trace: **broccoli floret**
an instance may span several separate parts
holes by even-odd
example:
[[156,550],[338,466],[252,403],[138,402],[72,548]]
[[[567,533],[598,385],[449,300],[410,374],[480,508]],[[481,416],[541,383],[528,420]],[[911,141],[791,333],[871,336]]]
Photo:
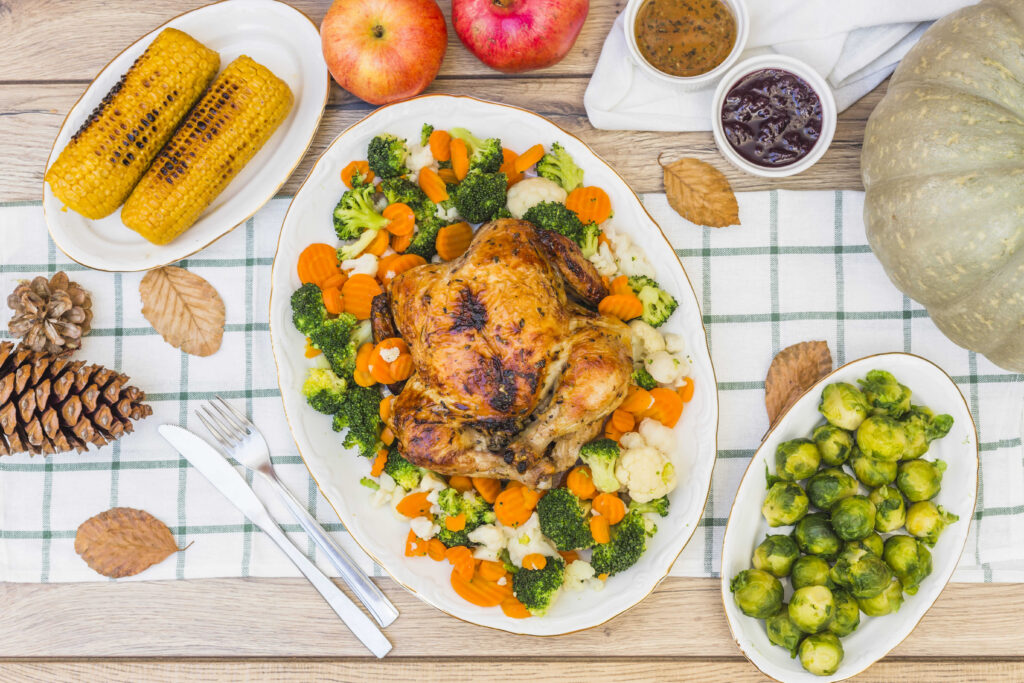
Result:
[[408,151],[405,140],[389,133],[384,133],[373,138],[368,147],[368,167],[381,179],[396,177],[410,172],[405,163]]
[[382,181],[379,188],[390,204],[402,202],[411,208],[414,214],[417,226],[436,218],[436,206],[416,184],[405,178],[393,178]]
[[503,219],[507,219],[514,218],[513,214],[508,210],[507,206],[503,206],[496,211],[492,217],[492,220]]
[[642,275],[628,277],[628,284],[643,304],[642,320],[653,327],[658,327],[666,321],[678,306],[677,301],[669,294],[659,287],[653,279]]
[[669,500],[667,496],[664,496],[646,503],[638,503],[635,501],[630,501],[629,508],[630,511],[636,510],[642,513],[655,513],[662,517],[667,517],[669,510]]
[[559,488],[550,491],[537,503],[537,512],[542,533],[555,544],[556,548],[566,551],[590,547],[595,543],[589,527],[587,512],[578,497],[566,488]]
[[302,392],[310,406],[321,413],[332,415],[339,409],[341,404],[345,399],[345,391],[349,383],[327,368],[315,367],[309,370],[302,388]]
[[356,448],[363,457],[373,457],[382,443],[379,438],[382,428],[382,422],[379,416],[380,394],[377,389],[370,387],[351,386],[347,392],[344,401],[335,415],[332,426],[335,431],[348,430],[343,440],[343,445],[348,448]]
[[355,369],[355,361],[359,346],[371,340],[372,332],[368,321],[359,321],[350,313],[342,313],[336,318],[325,321],[322,326],[309,336],[311,346],[320,350],[335,374],[349,380]]
[[[468,536],[469,532],[484,524],[491,524],[496,521],[496,517],[490,505],[480,496],[474,492],[472,496],[468,496],[453,488],[446,488],[439,493],[438,502],[442,512],[434,518],[440,529],[437,536],[447,547],[470,544]],[[459,531],[449,531],[445,524],[445,518],[458,516],[460,514],[465,515],[465,527]]]
[[631,378],[632,383],[646,390],[650,390],[657,387],[657,382],[644,367],[641,366],[633,371]]
[[478,170],[485,173],[493,173],[498,171],[503,162],[502,148],[500,139],[495,138],[481,139],[475,136],[468,129],[456,127],[449,130],[450,136],[463,140],[466,144],[469,154],[470,170]]
[[591,563],[596,573],[611,576],[626,570],[635,564],[646,549],[646,538],[656,532],[657,526],[645,518],[641,512],[634,510],[628,513],[622,521],[611,529],[611,538],[608,544],[599,544],[594,548]]
[[551,147],[551,151],[544,155],[535,167],[540,176],[556,182],[569,192],[582,186],[583,172],[576,164],[572,158],[559,143],[555,142]]
[[[560,234],[572,240],[578,244],[582,244],[586,237],[586,229],[575,213],[567,208],[560,202],[546,201],[537,204],[526,211],[523,218],[528,221],[540,227]],[[596,241],[596,235],[592,238]]]
[[446,223],[436,218],[418,226],[414,235],[411,243],[404,253],[409,254],[416,254],[422,257],[429,263],[436,253],[436,238],[439,231]]
[[560,558],[546,557],[547,562],[544,568],[539,570],[533,570],[521,569],[513,574],[513,594],[534,616],[541,616],[545,614],[559,592],[563,583],[565,562]]
[[376,231],[385,227],[389,221],[376,210],[374,203],[375,188],[369,184],[364,184],[355,187],[345,192],[334,209],[333,214],[334,228],[339,239],[344,240],[357,239],[367,231]]
[[380,230],[366,230],[358,239],[353,242],[344,245],[337,250],[338,260],[343,261],[354,259],[361,255],[370,245],[376,237]]
[[424,123],[421,129],[421,146],[425,147],[429,144],[429,140],[430,136],[434,130],[434,127],[428,123]]
[[415,489],[419,484],[422,478],[423,472],[420,468],[404,458],[399,452],[394,443],[389,449],[384,470],[398,485],[407,490]]
[[583,226],[578,243],[584,257],[589,258],[597,253],[599,245],[599,238],[602,232],[599,226],[595,223],[591,222]]
[[306,283],[296,290],[291,297],[292,318],[294,326],[302,334],[309,337],[327,320],[327,312],[323,302],[321,291],[317,285],[312,283]]
[[380,489],[379,483],[369,477],[362,477],[360,480],[360,484],[372,490],[376,491]]
[[597,489],[603,492],[613,492],[618,491],[621,485],[615,475],[615,467],[620,454],[619,445],[614,441],[607,438],[602,438],[583,445],[580,449],[579,455],[583,462],[590,468],[592,479]]
[[455,206],[461,216],[467,221],[473,223],[480,223],[490,220],[498,210],[506,206],[507,188],[507,176],[503,173],[486,172],[475,170],[469,172],[463,181],[458,185],[454,198]]

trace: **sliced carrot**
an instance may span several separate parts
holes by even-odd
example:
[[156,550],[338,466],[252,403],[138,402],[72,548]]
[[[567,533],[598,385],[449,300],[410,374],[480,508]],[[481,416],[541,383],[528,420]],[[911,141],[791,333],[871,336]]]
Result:
[[376,277],[383,285],[388,271],[388,266],[401,255],[397,253],[393,253],[386,256],[383,256],[378,259]]
[[599,514],[591,517],[589,521],[590,531],[596,543],[608,543],[610,540],[610,527],[608,519]]
[[415,215],[411,208],[406,204],[400,202],[396,202],[387,206],[383,211],[381,215],[389,221],[386,226],[387,231],[394,235],[404,235],[413,233],[415,225]]
[[463,493],[474,489],[473,484],[469,477],[460,475],[454,475],[448,479],[448,485],[458,491]]
[[636,416],[642,415],[653,406],[654,400],[650,392],[636,385],[631,385],[628,389],[626,398],[620,406],[620,409],[628,412]]
[[356,363],[356,368],[354,372],[354,379],[359,386],[367,387],[376,384],[376,380],[373,379],[369,372],[368,362],[373,350],[373,345],[369,343],[365,343],[357,350]]
[[413,360],[410,354],[400,354],[398,358],[390,364],[390,371],[395,382],[404,381],[410,377],[414,368]]
[[464,580],[468,581],[474,577],[475,565],[475,561],[472,555],[472,551],[467,546],[454,546],[446,550],[445,554],[445,558],[453,565],[454,569]]
[[458,181],[463,180],[468,173],[469,167],[469,161],[468,150],[466,144],[462,139],[456,138],[452,138],[450,142],[450,149],[452,168]]
[[500,604],[503,614],[510,618],[517,619],[528,618],[533,616],[531,612],[515,597],[504,599]]
[[547,559],[544,555],[537,553],[530,553],[523,557],[522,564],[524,569],[529,570],[541,570],[545,568],[547,564]]
[[369,275],[360,273],[351,276],[343,285],[341,291],[345,301],[345,311],[354,315],[357,319],[364,320],[369,319],[371,311],[373,298],[382,293],[382,288],[376,280]]
[[502,148],[503,162],[498,171],[505,174],[507,178],[507,186],[510,187],[524,178],[524,174],[515,170],[515,162],[518,156],[515,152],[507,148]]
[[679,422],[683,408],[683,400],[677,392],[667,388],[657,387],[649,391],[654,399],[654,403],[644,416],[654,418],[666,426],[673,427]]
[[628,283],[628,278],[624,275],[620,275],[612,280],[609,285],[610,294],[632,294],[634,293]]
[[391,248],[400,254],[410,247],[412,243],[413,234],[412,233],[405,235],[393,235],[391,238]]
[[425,167],[419,170],[418,179],[418,183],[420,187],[430,200],[436,203],[442,202],[448,199],[449,195],[444,180],[431,167]]
[[378,266],[378,278],[385,284],[389,283],[394,277],[410,269],[426,264],[426,260],[421,256],[417,254],[401,254],[388,261],[383,271]]
[[624,433],[624,432],[617,430],[611,422],[610,420],[605,424],[604,435],[605,437],[614,441],[619,442]]
[[603,244],[607,245],[611,248],[611,241],[603,231],[598,236],[598,241],[599,245]]
[[438,231],[435,244],[438,255],[444,260],[451,261],[462,255],[468,248],[473,238],[473,232],[469,223],[463,221],[443,227]]
[[612,294],[603,298],[598,305],[598,309],[602,314],[609,315],[616,317],[623,321],[628,321],[641,316],[643,312],[643,305],[639,298],[633,294]]
[[492,582],[485,581],[479,577],[474,577],[468,580],[462,577],[458,570],[453,570],[451,577],[451,584],[456,593],[465,600],[475,605],[483,607],[492,607],[500,605],[511,597],[511,586],[507,589]]
[[695,387],[693,379],[690,377],[686,377],[682,386],[677,388],[677,392],[684,403],[688,403],[693,398]]
[[501,484],[500,480],[488,478],[472,477],[471,480],[473,485],[484,500],[489,503],[494,503],[501,490]]
[[427,543],[427,554],[432,560],[441,561],[445,559],[445,555],[447,548],[441,540],[434,538]]
[[[398,350],[400,359],[402,355],[409,356],[409,348],[405,341],[399,337],[394,337],[383,340],[374,347],[368,362],[369,373],[381,384],[390,384],[400,380],[396,378],[392,371],[393,366],[398,360],[390,362],[385,360],[383,356],[384,351]],[[410,358],[409,371],[405,378],[411,373],[411,355]]]
[[622,500],[615,494],[611,493],[602,493],[594,498],[592,505],[594,510],[607,519],[608,523],[612,525],[619,523],[624,517],[626,513],[626,507]]
[[427,499],[429,492],[423,491],[406,495],[396,506],[396,510],[404,516],[412,518],[424,516],[428,516],[432,503]]
[[378,449],[378,451],[372,464],[370,474],[375,477],[383,473],[387,460],[388,453],[387,449]]
[[366,160],[353,160],[342,169],[341,174],[341,178],[346,186],[350,188],[354,187],[353,179],[356,173],[362,176],[363,182],[372,182],[375,177]]
[[457,532],[464,530],[466,526],[466,517],[465,513],[459,513],[458,515],[452,516],[447,516],[445,519],[445,526],[448,531]]
[[503,563],[494,561],[482,560],[477,570],[478,575],[483,579],[487,581],[496,581],[503,577],[508,573]]
[[368,253],[379,257],[388,249],[390,234],[387,230],[382,230],[377,231],[373,239],[364,251],[364,253]]
[[427,555],[428,545],[427,541],[420,539],[411,529],[407,536],[404,554],[408,557],[419,557]]
[[581,465],[572,469],[568,475],[566,481],[566,487],[579,498],[584,500],[592,498],[596,492],[596,487],[592,479],[592,475],[588,466]]
[[579,553],[574,550],[569,551],[558,551],[560,556],[562,557],[566,565],[568,565],[578,560],[579,558]]
[[619,431],[624,433],[632,430],[635,425],[635,418],[631,413],[621,409],[616,409],[611,416],[611,424]]
[[598,187],[591,186],[578,188],[569,193],[565,202],[565,206],[574,212],[584,224],[595,223],[600,224],[609,218],[612,212],[610,199],[606,192]]
[[306,339],[304,355],[308,358],[312,358],[317,356],[323,353],[318,349],[312,346],[312,341],[307,337]]
[[395,436],[390,427],[385,427],[382,431],[380,437],[381,441],[387,446],[394,444]]
[[448,185],[456,184],[460,181],[455,172],[452,168],[439,168],[438,173],[439,177]]
[[429,136],[428,144],[434,159],[438,161],[447,161],[451,159],[450,145],[451,137],[447,131],[435,129]]
[[309,244],[301,253],[297,263],[297,268],[299,279],[303,284],[312,283],[322,286],[329,277],[341,273],[336,248],[323,243]]
[[381,400],[379,407],[379,416],[382,421],[386,423],[392,412],[392,406],[396,396],[389,396]]
[[600,573],[602,574],[598,574],[597,578],[602,581],[606,581],[607,580],[609,575],[606,573]]
[[498,521],[505,526],[515,527],[525,523],[533,513],[540,496],[525,486],[508,487],[498,495],[494,503],[494,511]]
[[540,144],[536,144],[518,156],[513,165],[514,170],[518,173],[523,173],[543,158],[544,154],[544,147]]
[[345,311],[345,307],[344,300],[340,289],[336,287],[328,288],[322,290],[322,298],[326,309],[329,314],[338,315]]
[[339,270],[338,272],[330,276],[321,283],[320,285],[322,289],[333,288],[331,287],[340,288],[347,279],[347,275],[343,272]]

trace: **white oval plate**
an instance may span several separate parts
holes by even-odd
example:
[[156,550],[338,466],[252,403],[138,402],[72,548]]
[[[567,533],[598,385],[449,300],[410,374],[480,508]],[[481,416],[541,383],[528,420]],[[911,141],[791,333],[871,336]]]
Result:
[[[823,683],[847,679],[870,667],[910,634],[949,581],[966,542],[977,496],[978,470],[978,445],[976,428],[966,402],[955,383],[941,368],[921,357],[904,353],[888,353],[865,357],[846,364],[815,384],[792,406],[768,434],[752,458],[737,493],[723,539],[721,591],[730,628],[744,655],[765,675],[784,682]],[[932,550],[933,572],[922,584],[916,595],[905,595],[905,602],[897,613],[875,619],[861,614],[861,627],[841,641],[846,655],[838,671],[831,677],[820,677],[809,673],[786,650],[768,641],[763,621],[745,616],[736,606],[728,586],[732,577],[751,566],[752,552],[768,533],[788,533],[791,527],[770,528],[760,512],[766,494],[765,465],[774,473],[774,453],[779,442],[808,436],[815,427],[824,421],[817,409],[822,388],[829,383],[841,381],[854,384],[873,368],[887,370],[913,391],[912,403],[927,406],[937,414],[950,414],[955,422],[947,437],[933,442],[923,459],[945,461],[948,467],[943,476],[941,491],[934,500],[961,518],[945,530]],[[786,599],[791,595],[791,587],[786,586]]]
[[191,228],[167,245],[153,245],[121,222],[120,210],[101,220],[90,220],[64,207],[44,181],[43,207],[49,232],[57,246],[71,259],[90,268],[108,271],[141,271],[176,262],[200,250],[244,222],[276,194],[303,157],[320,122],[327,100],[329,82],[317,28],[306,15],[277,0],[225,0],[178,16],[133,43],[104,68],[69,112],[56,138],[47,163],[47,169],[94,108],[162,29],[171,27],[182,30],[220,54],[222,69],[243,53],[267,67],[290,86],[295,99],[289,115],[267,143],[204,212]]
[[[557,635],[595,626],[628,609],[648,595],[665,575],[697,526],[708,494],[716,452],[718,406],[715,380],[697,299],[675,253],[637,197],[611,167],[577,139],[540,116],[524,110],[465,97],[432,94],[382,108],[341,134],[322,155],[295,197],[285,218],[272,275],[270,327],[284,405],[297,446],[318,485],[358,544],[401,584],[426,602],[454,616],[470,622],[522,634]],[[337,243],[330,214],[345,189],[339,173],[350,160],[366,158],[367,145],[374,135],[386,131],[417,141],[424,121],[445,128],[465,126],[479,136],[499,136],[505,145],[521,151],[538,142],[548,145],[558,140],[585,171],[585,183],[605,188],[611,198],[617,226],[628,226],[633,239],[642,246],[656,269],[659,282],[678,299],[680,306],[663,329],[683,335],[692,360],[696,391],[676,429],[680,443],[673,457],[681,482],[671,497],[671,516],[658,520],[659,529],[640,562],[626,573],[611,578],[602,592],[564,593],[544,618],[509,619],[497,608],[479,608],[457,597],[450,585],[450,566],[423,558],[407,558],[402,555],[409,526],[385,508],[374,508],[359,478],[369,473],[370,461],[341,449],[339,436],[330,430],[331,419],[308,408],[299,390],[311,361],[304,357],[304,339],[291,324],[289,295],[300,286],[295,267],[302,248],[313,242]]]

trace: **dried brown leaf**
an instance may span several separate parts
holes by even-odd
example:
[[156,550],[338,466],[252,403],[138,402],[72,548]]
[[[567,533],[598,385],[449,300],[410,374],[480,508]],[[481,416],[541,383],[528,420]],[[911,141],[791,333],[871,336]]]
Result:
[[822,377],[832,371],[832,357],[826,341],[810,341],[796,344],[781,350],[772,361],[765,380],[765,402],[770,424],[774,424],[781,415],[796,401],[798,397]]
[[711,227],[722,227],[740,224],[736,197],[726,177],[714,167],[695,158],[683,158],[666,165],[662,164],[664,175],[664,183],[669,204],[683,217],[696,224]]
[[142,313],[154,328],[170,344],[186,353],[198,356],[208,356],[217,351],[221,345],[225,321],[225,308],[223,300],[211,284],[201,277],[176,266],[166,266],[149,271],[140,284],[140,293],[143,304]]
[[78,529],[75,540],[75,550],[93,570],[105,576],[116,578],[135,575],[179,550],[172,534],[167,526],[147,512],[133,508],[119,507],[105,511],[83,522]]

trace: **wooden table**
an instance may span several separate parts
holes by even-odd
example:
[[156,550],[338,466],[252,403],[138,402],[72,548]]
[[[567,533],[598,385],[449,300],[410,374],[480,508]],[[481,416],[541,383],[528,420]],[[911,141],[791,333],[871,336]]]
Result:
[[[260,677],[287,680],[561,679],[742,681],[763,679],[733,643],[722,611],[717,579],[668,579],[640,605],[599,628],[560,638],[518,637],[463,623],[426,606],[387,579],[380,582],[403,615],[387,632],[396,646],[385,662],[372,660],[305,581],[229,579],[119,584],[0,584],[0,680],[94,679],[107,681],[234,680]],[[65,114],[97,72],[124,46],[171,17],[204,4],[201,0],[0,0],[0,201],[39,200],[45,158]],[[658,155],[700,157],[726,172],[736,190],[860,188],[858,157],[864,122],[882,94],[877,90],[842,114],[830,152],[810,171],[791,179],[769,182],[733,171],[717,153],[710,134],[598,131],[589,126],[581,102],[604,38],[626,0],[596,0],[576,46],[558,66],[512,78],[489,70],[462,47],[453,32],[442,72],[427,92],[463,93],[533,109],[579,136],[612,164],[639,193],[663,190]],[[944,592],[917,630],[860,680],[1004,680],[1024,678],[1024,585],[952,585]],[[373,109],[333,85],[328,109],[310,152],[283,190],[292,194],[328,141]],[[318,24],[329,0],[292,0]]]

